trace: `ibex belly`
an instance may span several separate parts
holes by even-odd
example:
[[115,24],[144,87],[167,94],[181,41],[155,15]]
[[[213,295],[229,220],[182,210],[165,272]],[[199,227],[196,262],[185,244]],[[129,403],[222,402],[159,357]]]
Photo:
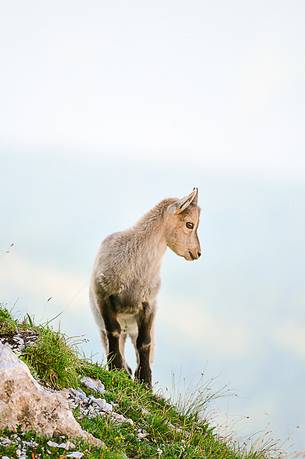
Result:
[[130,336],[136,336],[138,333],[138,326],[136,318],[136,314],[124,313],[118,313],[117,318],[121,328],[121,332]]

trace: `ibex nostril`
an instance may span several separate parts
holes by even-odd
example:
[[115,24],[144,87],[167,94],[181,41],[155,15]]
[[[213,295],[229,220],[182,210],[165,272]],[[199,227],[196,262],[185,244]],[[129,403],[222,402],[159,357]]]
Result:
[[190,250],[189,249],[189,254],[192,260],[196,259],[195,258]]
[[199,250],[198,253],[198,259],[201,255],[201,252]]

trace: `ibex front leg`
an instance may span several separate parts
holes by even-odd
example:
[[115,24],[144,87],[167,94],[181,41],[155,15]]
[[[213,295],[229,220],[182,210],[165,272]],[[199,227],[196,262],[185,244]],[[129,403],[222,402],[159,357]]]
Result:
[[108,350],[107,361],[109,370],[118,369],[124,369],[124,360],[121,354],[119,344],[120,340],[121,328],[119,323],[117,320],[117,314],[115,308],[115,297],[111,295],[106,302],[102,310],[102,315],[105,325],[108,342]]
[[150,387],[152,386],[152,374],[150,364],[151,360],[152,346],[152,327],[154,316],[154,311],[150,307],[149,303],[143,303],[143,310],[139,315],[137,320],[138,326],[138,336],[136,342],[136,346],[138,354],[138,367],[135,373],[135,377],[146,384]]

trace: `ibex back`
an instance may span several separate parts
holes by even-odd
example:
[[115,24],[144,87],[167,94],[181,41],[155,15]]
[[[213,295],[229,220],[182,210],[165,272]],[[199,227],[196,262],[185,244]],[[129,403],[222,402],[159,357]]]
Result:
[[162,258],[168,246],[178,255],[190,261],[200,258],[201,253],[200,244],[197,233],[199,223],[200,209],[197,205],[198,197],[198,189],[194,188],[193,192],[181,199],[174,198],[164,199],[146,214],[130,229],[112,234],[103,241],[97,255],[93,271],[90,290],[90,302],[98,325],[100,329],[102,341],[106,350],[109,369],[124,369],[130,374],[132,373],[125,360],[124,351],[126,337],[130,336],[135,348],[137,359],[137,368],[134,376],[151,387],[152,381],[151,366],[153,351],[153,327],[156,308],[156,297],[160,287],[160,267]]

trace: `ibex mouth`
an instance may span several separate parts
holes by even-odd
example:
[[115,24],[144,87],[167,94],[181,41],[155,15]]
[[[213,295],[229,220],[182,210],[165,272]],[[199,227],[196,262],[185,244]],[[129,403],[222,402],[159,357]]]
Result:
[[192,260],[195,260],[195,258],[190,250],[188,251],[190,256]]

